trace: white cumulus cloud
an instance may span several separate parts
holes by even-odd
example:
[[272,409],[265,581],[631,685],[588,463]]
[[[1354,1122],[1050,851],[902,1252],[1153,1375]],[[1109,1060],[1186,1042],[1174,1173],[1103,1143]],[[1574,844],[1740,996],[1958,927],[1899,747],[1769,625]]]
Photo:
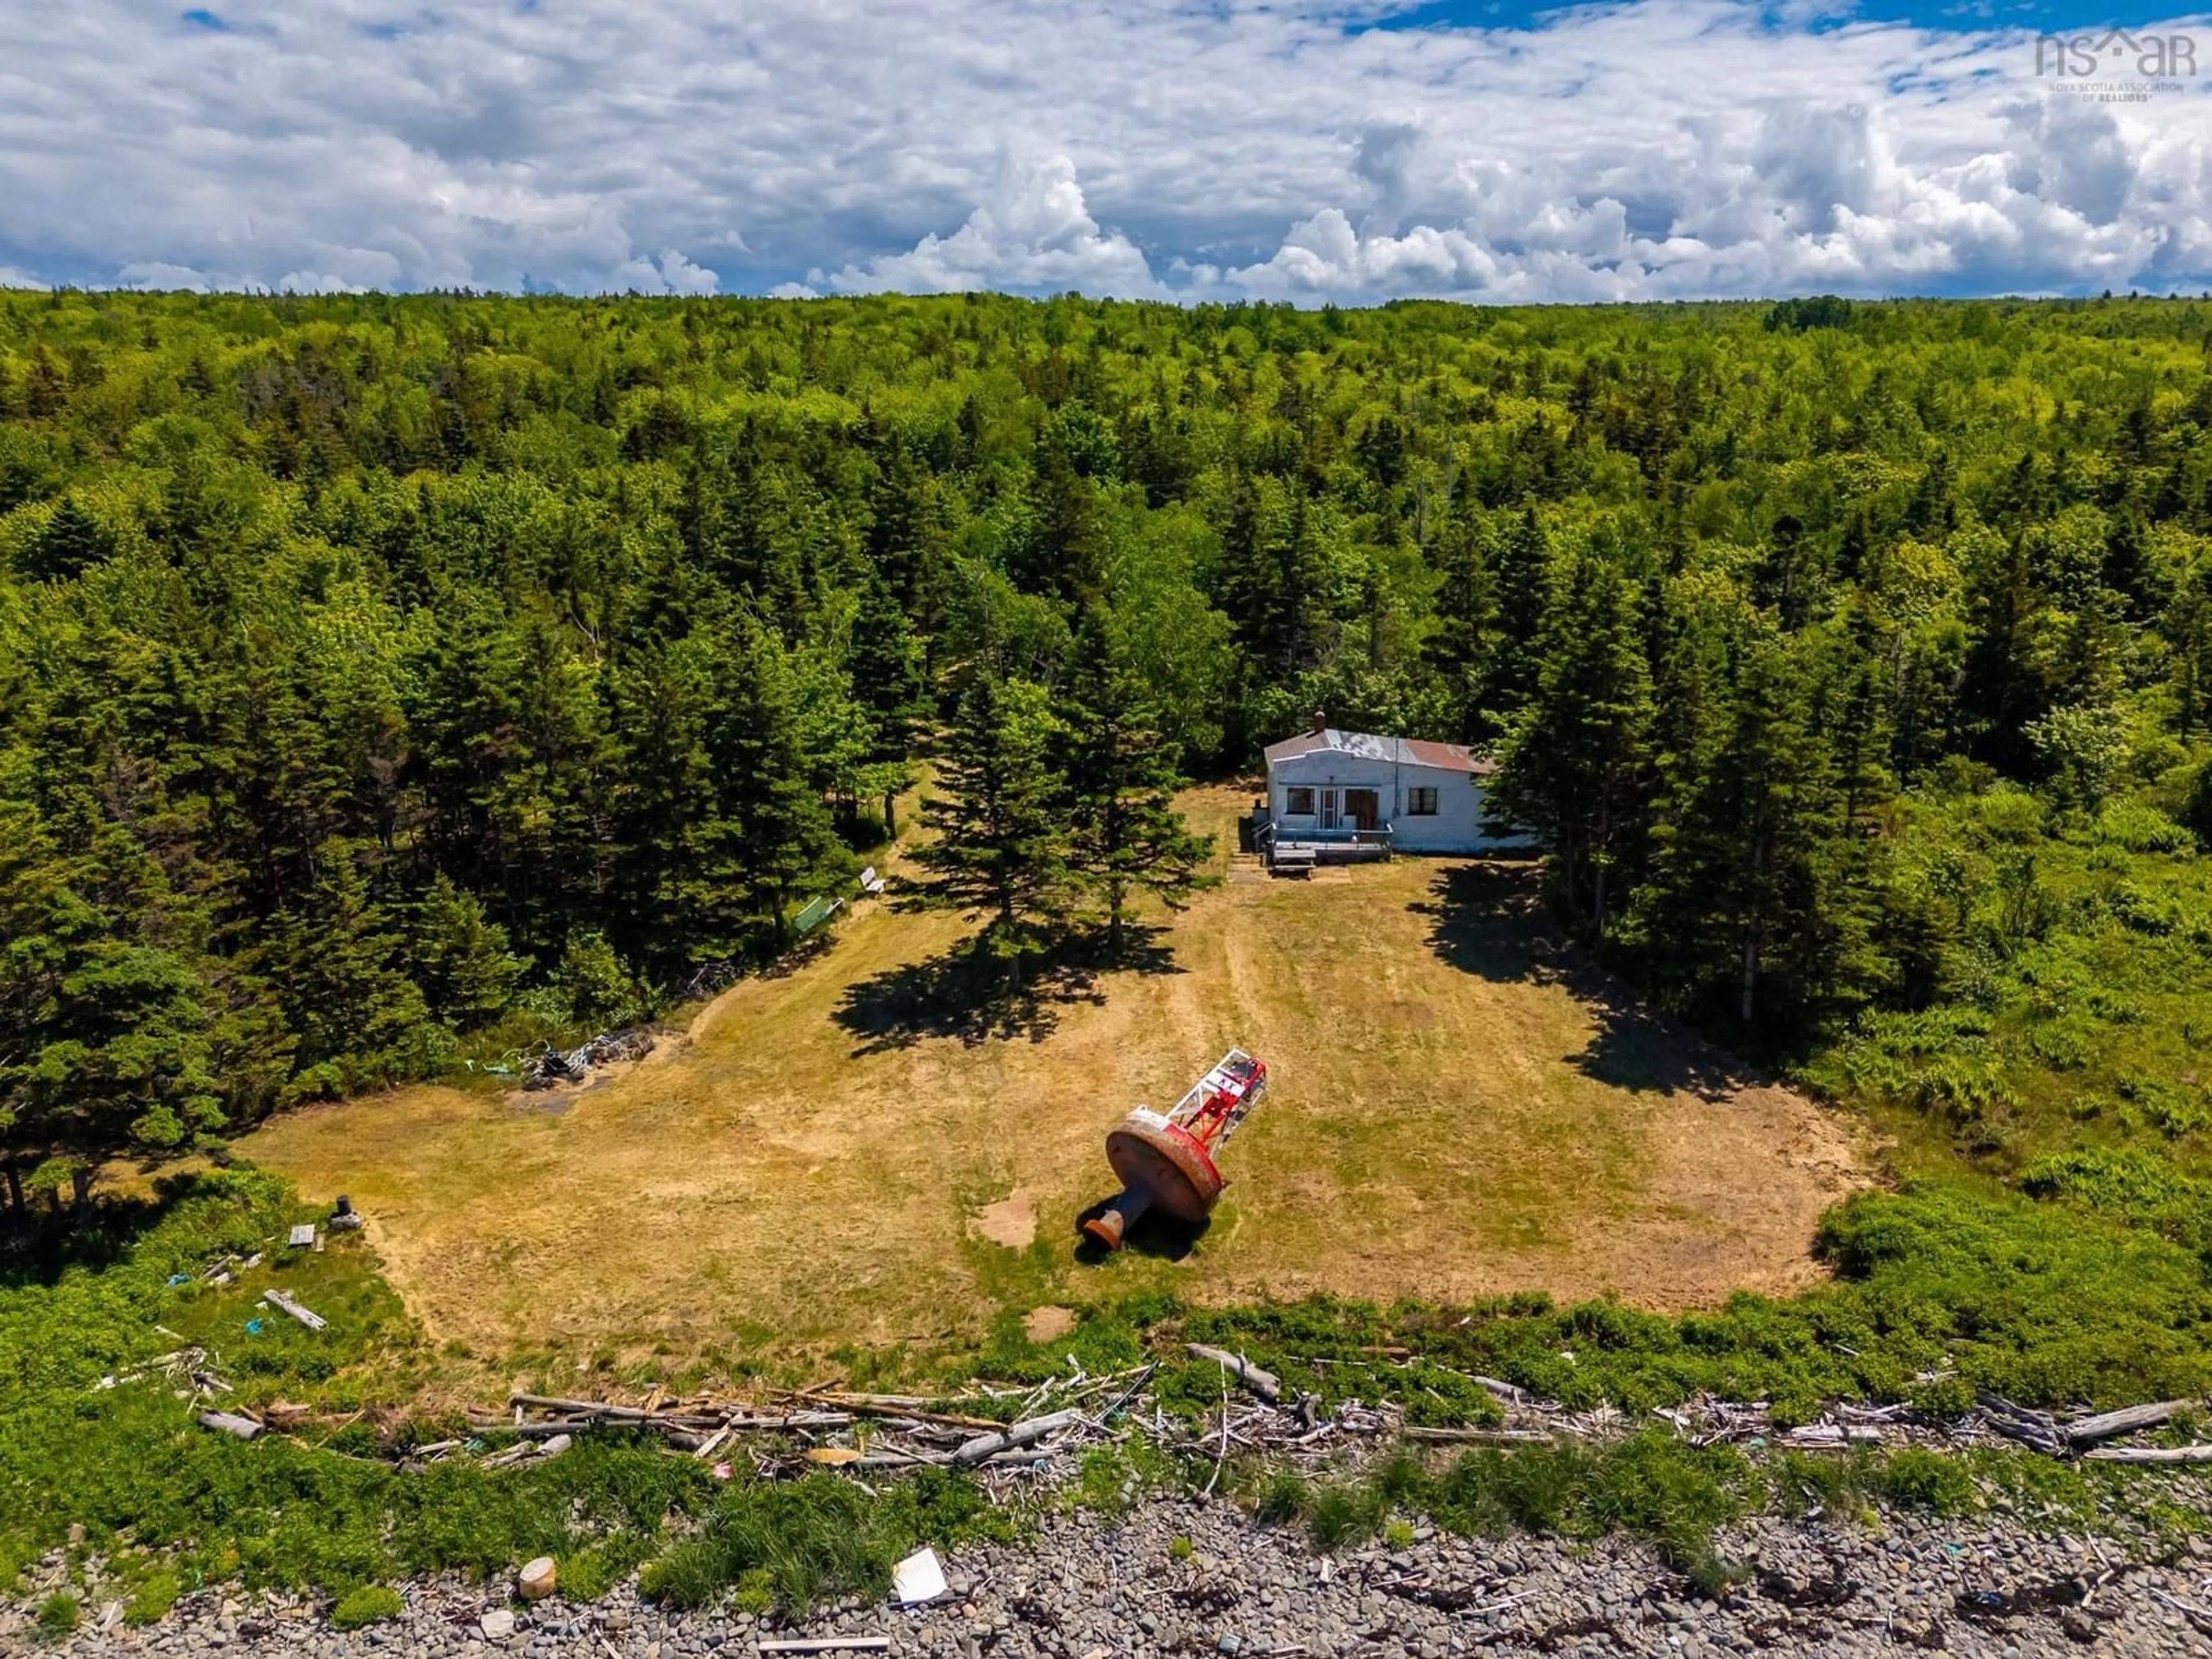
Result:
[[1061,154],[1028,167],[1006,166],[989,198],[977,205],[959,228],[945,237],[927,233],[908,251],[848,265],[832,275],[809,278],[843,293],[941,293],[994,289],[1081,291],[1121,297],[1158,297],[1166,292],[1154,280],[1146,257],[1123,234],[1103,232],[1088,210],[1073,161]]
[[[1447,26],[1401,0],[542,0],[408,9],[385,0],[224,0],[185,14],[127,0],[74,0],[11,15],[0,81],[0,270],[42,281],[311,289],[447,286],[689,294],[991,288],[1200,297],[1579,299],[1852,289],[2030,290],[2212,283],[2212,87],[2195,76],[2134,103],[2089,103],[2038,73],[2033,35],[1951,14],[1941,30],[1750,0],[1657,0],[1565,8],[1518,27]],[[2183,24],[2212,70],[2212,22]]]

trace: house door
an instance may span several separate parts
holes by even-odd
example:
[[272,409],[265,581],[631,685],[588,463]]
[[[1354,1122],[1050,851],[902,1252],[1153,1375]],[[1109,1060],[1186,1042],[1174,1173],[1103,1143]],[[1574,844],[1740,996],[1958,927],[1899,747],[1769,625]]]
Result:
[[1334,830],[1340,826],[1340,792],[1334,789],[1324,788],[1319,792],[1318,827],[1323,830]]
[[1345,811],[1357,830],[1371,833],[1379,828],[1378,799],[1377,792],[1373,789],[1354,788],[1345,791]]

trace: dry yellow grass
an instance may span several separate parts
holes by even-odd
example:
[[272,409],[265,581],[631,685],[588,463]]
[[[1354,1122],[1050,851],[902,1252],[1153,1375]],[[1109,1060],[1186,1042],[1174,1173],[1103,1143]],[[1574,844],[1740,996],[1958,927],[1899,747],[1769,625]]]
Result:
[[[1237,878],[1202,896],[1157,940],[1164,964],[1109,973],[1086,988],[1051,985],[1013,1031],[959,1030],[929,997],[933,970],[968,931],[959,919],[866,905],[842,923],[833,950],[791,974],[742,983],[645,1066],[572,1095],[499,1099],[429,1086],[291,1115],[251,1136],[243,1150],[324,1198],[344,1190],[364,1209],[392,1279],[431,1332],[490,1356],[549,1346],[659,1352],[965,1341],[1000,1307],[1073,1303],[1155,1282],[1201,1300],[1309,1292],[1449,1297],[1538,1286],[1570,1297],[1612,1290],[1651,1307],[1711,1304],[1737,1287],[1787,1290],[1814,1276],[1806,1252],[1818,1212],[1863,1178],[1850,1137],[1819,1109],[1638,1012],[1625,994],[1543,938],[1527,872],[1507,865],[1410,860],[1292,883]],[[1110,1191],[1102,1136],[1131,1103],[1166,1104],[1231,1043],[1267,1060],[1273,1087],[1223,1159],[1232,1184],[1212,1228],[1180,1263],[1130,1254],[1096,1267],[1075,1260],[1074,1214]],[[1190,796],[1194,821],[1225,830],[1242,794],[1217,788]]]

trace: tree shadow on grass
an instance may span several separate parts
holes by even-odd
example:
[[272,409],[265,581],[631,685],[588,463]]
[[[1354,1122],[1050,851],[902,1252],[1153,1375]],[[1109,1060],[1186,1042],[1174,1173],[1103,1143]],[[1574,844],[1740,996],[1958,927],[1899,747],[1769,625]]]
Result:
[[68,1271],[103,1272],[126,1262],[143,1237],[183,1202],[219,1188],[219,1178],[196,1171],[168,1174],[155,1182],[153,1194],[107,1191],[98,1193],[88,1218],[80,1218],[65,1206],[57,1213],[38,1200],[28,1218],[0,1220],[0,1292],[54,1285]]
[[1710,1100],[1771,1082],[1751,1066],[1644,1005],[1628,985],[1593,962],[1565,933],[1541,902],[1540,867],[1533,859],[1491,859],[1441,867],[1427,898],[1409,908],[1430,921],[1430,945],[1443,960],[1469,975],[1496,982],[1524,982],[1562,988],[1583,1006],[1596,1028],[1582,1050],[1561,1057],[1593,1080],[1636,1092],[1686,1092]]
[[931,958],[891,969],[848,987],[832,1018],[860,1040],[855,1056],[911,1047],[927,1037],[951,1037],[972,1048],[991,1040],[1043,1042],[1056,1030],[1062,1010],[1079,1004],[1103,1005],[1107,999],[1103,976],[1112,972],[1180,974],[1161,927],[1125,926],[1123,947],[1109,952],[1102,937],[1074,933],[1012,959],[993,954],[973,939]]

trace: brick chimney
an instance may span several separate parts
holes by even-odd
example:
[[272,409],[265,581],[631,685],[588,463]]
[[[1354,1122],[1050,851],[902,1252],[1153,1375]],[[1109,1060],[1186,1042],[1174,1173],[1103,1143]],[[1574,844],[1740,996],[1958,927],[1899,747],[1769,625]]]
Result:
[[1316,708],[1312,714],[1312,731],[1314,735],[1318,736],[1325,735],[1328,728],[1325,711]]

